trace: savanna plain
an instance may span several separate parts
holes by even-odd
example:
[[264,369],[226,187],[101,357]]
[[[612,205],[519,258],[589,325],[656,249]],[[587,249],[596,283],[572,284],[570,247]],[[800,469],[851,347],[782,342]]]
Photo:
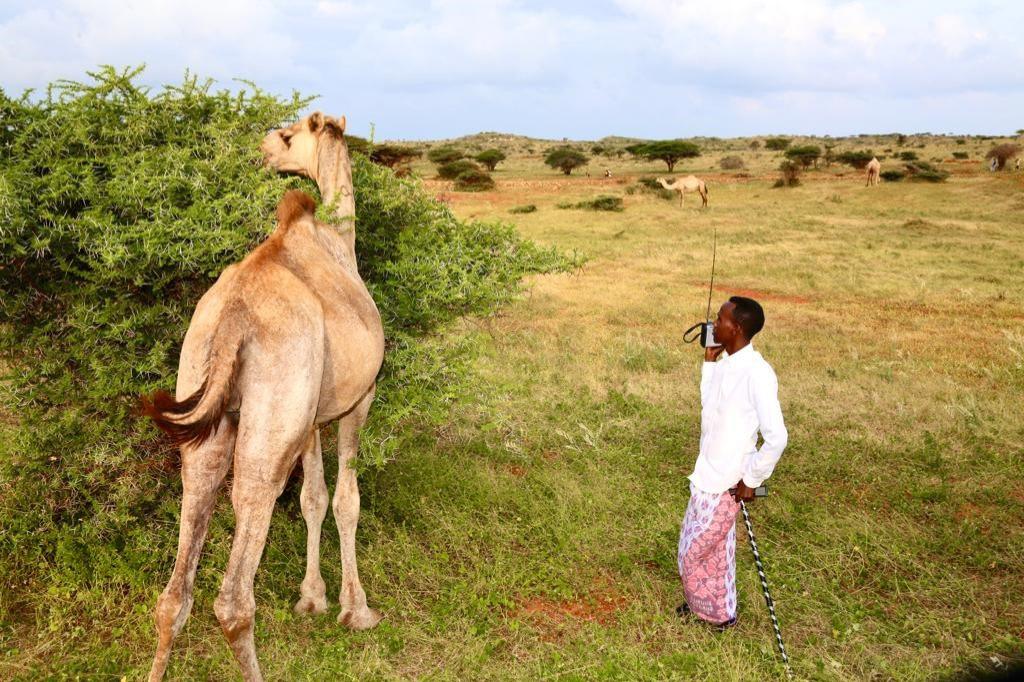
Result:
[[[761,499],[750,510],[787,651],[797,678],[819,680],[932,680],[975,666],[995,670],[1024,658],[1024,449],[1020,396],[1024,383],[1024,172],[986,170],[981,141],[956,147],[950,138],[918,151],[952,173],[944,183],[887,182],[866,188],[862,172],[835,165],[806,171],[797,187],[772,188],[781,154],[738,147],[746,171],[720,171],[713,149],[666,172],[664,164],[609,158],[565,176],[543,165],[539,150],[522,141],[495,170],[493,191],[464,193],[437,179],[425,158],[413,165],[424,186],[461,218],[513,222],[524,237],[587,257],[574,272],[533,277],[523,297],[490,317],[465,319],[433,342],[465,345],[475,377],[442,426],[424,430],[394,462],[361,473],[362,515],[357,540],[361,575],[370,603],[386,615],[376,630],[353,633],[336,624],[337,604],[324,616],[297,616],[291,611],[303,573],[304,531],[296,479],[280,498],[257,583],[257,649],[267,680],[754,680],[786,678],[743,527],[737,535],[738,626],[722,634],[677,618],[673,609],[683,599],[674,556],[699,434],[700,347],[682,342],[683,330],[706,317],[713,251],[716,259],[712,312],[733,293],[752,296],[764,304],[768,323],[754,344],[775,368],[791,441]],[[50,631],[12,635],[0,672],[5,679],[140,679],[154,650],[153,607],[174,559],[143,594],[96,594],[104,622],[75,623],[59,614],[76,596],[56,593]],[[214,530],[200,566],[192,615],[174,647],[167,679],[236,679],[238,672],[212,610],[230,545],[230,533]],[[641,185],[639,178],[693,173],[709,181],[709,206],[687,193],[683,205]],[[324,530],[323,567],[330,595],[341,584],[337,534],[329,514]],[[621,212],[563,208],[603,195],[621,197]],[[968,149],[973,161],[950,160],[951,151]],[[231,515],[223,494],[216,514]]]

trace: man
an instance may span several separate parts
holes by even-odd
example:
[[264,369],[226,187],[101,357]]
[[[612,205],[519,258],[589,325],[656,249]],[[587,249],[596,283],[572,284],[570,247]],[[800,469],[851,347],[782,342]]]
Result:
[[[680,615],[691,613],[722,630],[736,623],[735,552],[735,521],[740,501],[753,500],[755,488],[770,476],[786,445],[788,437],[777,395],[778,383],[774,371],[750,342],[764,325],[763,308],[751,298],[735,296],[721,306],[714,324],[714,339],[721,345],[706,347],[700,388],[702,405],[700,449],[690,480],[691,495],[681,530],[677,558],[686,601],[676,609]],[[758,431],[764,442],[756,448]]]

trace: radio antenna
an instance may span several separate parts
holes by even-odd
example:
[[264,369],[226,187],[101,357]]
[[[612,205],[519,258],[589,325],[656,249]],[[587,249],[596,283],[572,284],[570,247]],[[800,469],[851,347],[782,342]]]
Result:
[[712,298],[714,278],[717,247],[717,227],[714,231],[713,242],[713,258],[711,274],[711,279],[709,287],[709,297],[706,315],[706,319],[710,319],[710,314]]

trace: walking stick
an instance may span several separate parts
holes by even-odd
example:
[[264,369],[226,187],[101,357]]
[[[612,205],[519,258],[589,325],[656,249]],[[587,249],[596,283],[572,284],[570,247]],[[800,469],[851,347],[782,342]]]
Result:
[[793,679],[794,675],[790,666],[783,642],[779,625],[775,613],[773,600],[770,594],[766,577],[754,535],[749,515],[745,502],[741,500],[739,504],[743,514],[750,543],[763,590],[766,603],[774,629],[777,643],[785,668],[788,678]]

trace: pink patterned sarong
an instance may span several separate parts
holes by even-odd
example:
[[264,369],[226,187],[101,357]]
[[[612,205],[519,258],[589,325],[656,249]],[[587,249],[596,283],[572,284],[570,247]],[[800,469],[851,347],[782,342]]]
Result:
[[724,623],[736,616],[735,555],[735,521],[739,506],[728,491],[716,494],[706,493],[691,485],[691,494],[680,534],[677,558],[679,573],[683,584],[686,601],[693,613],[703,619],[714,624]]

